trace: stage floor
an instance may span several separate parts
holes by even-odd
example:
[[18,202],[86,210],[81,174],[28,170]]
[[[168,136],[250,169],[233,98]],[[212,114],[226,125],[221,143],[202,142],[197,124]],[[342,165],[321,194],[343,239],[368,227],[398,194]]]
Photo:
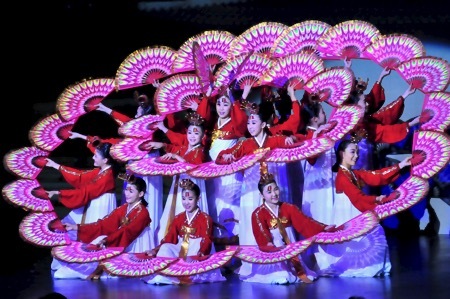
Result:
[[[50,266],[51,258],[46,253],[28,267],[1,277],[1,290],[0,297],[4,299],[14,298],[19,299],[37,299],[52,292],[58,292],[70,299],[93,298],[115,298],[119,299],[152,298],[234,298],[265,298],[269,295],[279,298],[336,299],[347,299],[351,296],[361,296],[367,299],[379,299],[383,298],[402,299],[423,299],[427,298],[440,299],[450,299],[450,235],[441,235],[434,237],[428,237],[424,236],[401,239],[394,237],[388,238],[392,265],[391,275],[383,278],[320,278],[312,284],[276,285],[240,282],[235,274],[226,274],[227,281],[223,282],[185,286],[162,285],[158,286],[146,284],[138,279],[119,278],[94,281],[74,280],[54,280],[51,275]],[[4,256],[5,263],[8,256]]]

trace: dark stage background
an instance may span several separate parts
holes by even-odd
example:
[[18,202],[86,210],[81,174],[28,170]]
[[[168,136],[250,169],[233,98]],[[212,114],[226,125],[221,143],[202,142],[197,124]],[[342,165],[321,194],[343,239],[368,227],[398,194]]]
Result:
[[[280,22],[289,26],[305,20],[318,20],[334,25],[340,22],[355,19],[364,20],[373,24],[384,34],[397,33],[411,34],[420,39],[425,38],[450,42],[450,14],[442,1],[289,1],[282,0],[266,1],[211,1],[211,4],[195,5],[195,1],[148,1],[147,4],[180,5],[171,9],[140,10],[144,3],[137,1],[113,1],[91,0],[69,1],[64,0],[50,3],[46,1],[16,1],[5,6],[2,43],[4,64],[2,91],[1,157],[11,150],[31,145],[27,135],[29,130],[42,116],[42,107],[52,107],[66,87],[87,78],[113,78],[121,62],[135,50],[151,45],[164,45],[177,49],[189,38],[206,30],[226,30],[236,35],[261,22]],[[5,258],[15,262],[15,268],[1,267],[1,272],[6,274],[26,268],[37,259],[49,253],[48,248],[38,248],[21,240],[18,233],[20,220],[28,213],[0,199],[0,224],[5,248],[8,254]],[[16,179],[2,169],[0,187]],[[69,156],[77,156],[75,152],[65,152]]]

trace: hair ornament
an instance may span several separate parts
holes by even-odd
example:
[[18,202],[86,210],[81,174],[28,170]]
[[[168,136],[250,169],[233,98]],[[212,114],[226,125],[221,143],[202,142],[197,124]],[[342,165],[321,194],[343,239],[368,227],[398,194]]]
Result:
[[186,116],[187,119],[190,125],[201,126],[205,121],[205,119],[201,117],[198,113],[194,112],[189,112]]
[[193,182],[189,179],[181,179],[180,184],[179,182],[179,186],[183,189],[189,190],[193,190],[194,186],[195,186],[194,182]]

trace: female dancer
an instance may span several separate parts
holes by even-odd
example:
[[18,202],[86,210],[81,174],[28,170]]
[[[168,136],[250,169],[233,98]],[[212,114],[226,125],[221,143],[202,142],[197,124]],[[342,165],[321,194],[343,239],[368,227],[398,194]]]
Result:
[[[216,164],[227,164],[238,160],[246,155],[252,154],[255,150],[263,148],[269,148],[288,147],[292,142],[291,137],[281,135],[271,136],[266,125],[267,123],[266,114],[259,110],[257,105],[253,104],[249,110],[251,111],[247,123],[247,127],[248,131],[252,137],[240,141],[231,148],[221,151],[217,157]],[[259,165],[254,165],[244,171],[243,182],[241,189],[239,229],[239,245],[256,245],[256,241],[251,231],[251,214],[261,203],[261,199],[257,188],[257,184],[260,171]],[[251,269],[254,265],[243,261],[238,273],[243,276],[249,275],[252,271]]]
[[[362,190],[363,185],[379,186],[391,183],[399,177],[401,168],[411,165],[410,158],[406,158],[397,165],[373,171],[363,170],[352,170],[359,156],[358,145],[349,140],[344,140],[339,144],[336,154],[337,163],[333,167],[333,171],[337,172],[335,184],[336,188],[336,200],[334,206],[334,223],[338,226],[366,211],[374,209],[378,205],[384,203],[386,195],[366,195]],[[391,267],[388,246],[383,228],[379,223],[373,230],[362,236],[343,243],[327,245],[319,248],[323,257],[327,254],[327,258],[322,258],[317,260],[321,275],[327,275],[353,277],[369,277],[389,275]]]
[[[235,145],[240,137],[244,137],[246,129],[247,115],[245,110],[241,109],[241,101],[246,99],[251,89],[251,84],[244,87],[241,100],[235,100],[230,90],[228,90],[228,94],[219,96],[215,102],[215,112],[211,113],[214,98],[209,98],[210,93],[209,91],[199,104],[193,103],[192,109],[205,119],[207,124],[212,124],[212,129],[211,140],[208,152],[210,160],[216,160],[220,151],[231,147]],[[206,190],[208,197],[209,213],[216,223],[221,227],[227,229],[215,233],[216,238],[231,239],[239,233],[239,206],[241,185],[243,180],[241,172],[232,174],[211,179],[206,181]]]
[[[146,146],[146,150],[163,148],[166,153],[160,158],[167,161],[172,160],[194,164],[200,164],[206,162],[206,157],[202,143],[204,135],[204,129],[202,126],[204,119],[194,112],[187,115],[189,123],[184,139],[187,141],[185,145],[167,144],[159,142],[149,142]],[[169,227],[175,216],[183,211],[183,206],[181,200],[181,190],[179,186],[180,179],[188,178],[188,174],[181,174],[173,177],[172,183],[160,221],[157,231],[158,244],[167,233]],[[208,214],[208,203],[206,193],[203,191],[201,195],[201,200],[199,204],[201,210]],[[205,191],[205,181],[202,179],[191,178],[195,183],[203,188],[200,189]]]
[[[323,224],[303,214],[298,207],[292,204],[280,201],[280,190],[274,178],[273,174],[267,173],[264,169],[258,184],[258,189],[262,197],[263,203],[253,212],[251,217],[252,223],[252,230],[258,246],[263,247],[279,247],[284,246],[296,241],[295,233],[301,234],[303,238],[308,238],[322,231],[331,231],[334,227]],[[299,256],[289,260],[277,263],[257,265],[253,268],[252,273],[240,278],[248,282],[273,283],[280,284],[302,282],[311,283],[316,277],[315,273],[306,267]]]
[[[189,179],[182,179],[179,184],[182,192],[182,197],[181,201],[185,211],[177,214],[172,222],[166,235],[161,241],[160,245],[151,250],[146,253],[151,256],[187,258],[191,256],[196,256],[200,257],[208,255],[214,251],[213,244],[212,218],[206,213],[200,210],[198,204],[201,192],[199,186]],[[205,273],[189,276],[184,276],[179,278],[155,274],[142,278],[147,284],[184,284],[214,282],[227,280],[222,275],[219,268]]]
[[[77,232],[77,239],[82,242],[104,247],[124,247],[126,252],[144,252],[155,247],[151,242],[149,225],[151,221],[149,214],[146,208],[147,202],[144,198],[146,187],[145,181],[141,178],[127,175],[123,179],[127,179],[127,186],[124,191],[126,203],[113,210],[109,215],[95,222],[88,224],[80,224],[64,223],[66,230]],[[61,279],[79,278],[84,279],[99,279],[102,272],[102,268],[98,266],[98,262],[81,263],[72,263],[60,262],[63,266],[54,273],[54,278]]]

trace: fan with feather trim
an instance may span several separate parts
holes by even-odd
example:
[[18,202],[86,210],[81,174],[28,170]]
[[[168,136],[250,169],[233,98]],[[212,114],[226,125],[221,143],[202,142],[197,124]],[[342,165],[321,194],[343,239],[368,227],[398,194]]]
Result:
[[111,146],[110,150],[110,154],[112,158],[121,162],[127,162],[131,160],[139,160],[145,157],[150,151],[145,149],[146,144],[152,141],[151,139],[138,139],[140,138],[128,137],[130,138],[125,138],[116,143]]
[[317,39],[317,49],[321,54],[324,59],[353,59],[358,58],[363,59],[362,54],[366,48],[377,40],[380,36],[380,32],[373,24],[360,20],[349,20],[337,24],[331,27]]
[[391,69],[396,69],[401,63],[414,58],[425,56],[425,49],[420,40],[413,36],[405,34],[389,34],[381,37],[366,48],[362,54],[363,57],[370,59],[380,65],[381,67]]
[[213,84],[213,88],[211,96],[221,95],[225,94],[226,91],[235,81],[237,74],[239,74],[244,66],[253,54],[252,50],[248,53],[244,54],[229,61],[222,65],[216,73],[216,78]]
[[441,92],[426,94],[423,105],[422,112],[420,118],[420,122],[421,124],[420,129],[426,131],[432,131],[445,132],[450,125],[450,93]]
[[414,58],[400,64],[396,70],[405,81],[414,88],[420,90],[425,93],[429,93],[443,91],[449,86],[450,80],[450,64],[445,60],[438,57],[426,56],[424,57]]
[[429,184],[427,180],[420,178],[416,176],[411,176],[406,180],[392,192],[386,197],[382,201],[383,204],[376,206],[374,210],[377,214],[380,219],[383,219],[407,209],[414,205],[423,199],[427,194],[429,190]]
[[276,58],[282,57],[304,51],[310,53],[314,53],[319,56],[321,54],[317,49],[317,40],[332,26],[324,22],[315,20],[307,20],[291,26],[282,33],[275,41],[273,46],[270,51],[271,57]]
[[362,118],[364,114],[364,110],[361,106],[355,105],[343,105],[338,108],[334,108],[332,112],[329,120],[327,123],[327,128],[319,133],[319,137],[327,137],[333,141],[337,141],[343,138],[345,134],[349,132],[355,127],[358,122]]
[[132,119],[119,127],[118,132],[121,136],[128,137],[133,137],[137,138],[146,139],[151,138],[156,129],[155,124],[164,120],[166,116],[147,114],[149,115],[144,115],[134,119]]
[[293,145],[293,147],[289,148],[278,148],[274,149],[267,153],[264,161],[271,162],[284,162],[284,163],[297,161],[300,160],[316,156],[330,149],[334,146],[334,142],[327,137],[320,137],[318,138],[309,139]]
[[172,74],[172,66],[177,56],[177,52],[172,48],[165,46],[154,46],[150,47],[146,47],[135,51],[126,57],[117,70],[115,80],[115,85],[117,90],[121,90],[138,87],[148,84],[152,84],[159,79],[164,78]]
[[193,177],[198,178],[206,179],[218,177],[223,176],[234,173],[239,171],[244,170],[252,166],[262,159],[263,159],[266,154],[269,150],[268,148],[254,150],[253,154],[247,155],[229,164],[217,164],[213,161],[204,163],[200,165],[192,170],[188,171],[188,174]]
[[272,63],[270,68],[263,74],[258,85],[271,85],[279,88],[285,86],[288,80],[290,85],[291,83],[296,90],[303,88],[304,84],[316,75],[324,70],[324,62],[317,55],[304,52],[301,53],[288,55],[277,59],[276,61]]
[[47,163],[46,159],[50,153],[34,146],[30,147],[25,147],[15,150],[10,151],[5,155],[3,160],[5,168],[11,172],[15,175],[21,178],[28,179],[35,179],[43,169]]
[[188,109],[187,105],[191,101],[200,102],[201,86],[197,75],[189,74],[177,74],[163,81],[155,93],[155,108],[160,115],[165,115],[181,111]]
[[274,45],[276,39],[284,33],[289,27],[285,24],[274,22],[262,22],[255,25],[246,30],[232,41],[228,54],[228,61],[242,54],[252,51],[256,53],[260,53],[269,58],[271,54],[271,50]]
[[207,272],[221,267],[228,263],[238,250],[239,246],[228,246],[226,249],[213,253],[209,255],[200,257],[198,256],[189,256],[184,259],[180,258],[163,269],[158,272],[168,276],[187,276],[199,274]]
[[261,53],[254,53],[249,56],[243,55],[229,61],[218,69],[216,73],[216,79],[214,85],[214,89],[221,89],[222,87],[231,83],[230,78],[237,81],[237,84],[241,90],[247,85],[251,85],[254,87],[258,86],[258,82],[265,72],[271,67],[272,61]]
[[331,67],[318,74],[313,77],[305,84],[304,89],[311,94],[315,94],[319,95],[320,101],[326,101],[330,106],[337,107],[343,104],[348,98],[352,89],[354,81],[354,74],[352,70],[344,67]]
[[153,274],[165,268],[171,264],[171,263],[176,262],[179,258],[161,257],[152,257],[144,253],[123,253],[121,254],[101,261],[100,264],[104,267],[105,271],[113,275],[124,277],[141,277]]
[[3,187],[2,192],[4,198],[8,201],[14,205],[21,207],[27,211],[40,212],[50,212],[54,210],[54,208],[47,194],[37,180],[29,179],[19,179],[8,184]]
[[248,245],[240,246],[240,248],[236,254],[236,256],[242,260],[250,263],[267,264],[277,263],[291,259],[297,256],[309,247],[315,240],[315,235],[313,237],[299,241],[290,243],[290,244],[280,247],[267,246],[263,247],[254,246]]
[[103,247],[96,245],[87,243],[72,241],[70,244],[62,246],[57,246],[53,247],[51,252],[52,256],[59,260],[64,261],[70,263],[81,263],[98,262],[109,258],[114,257],[122,253],[125,247]]
[[55,212],[47,212],[43,213],[39,212],[34,212],[25,216],[22,220],[19,226],[19,234],[25,241],[38,246],[47,247],[60,246],[72,243],[67,232],[67,231]]
[[93,79],[91,80],[86,80],[80,83],[72,85],[66,88],[57,99],[56,106],[61,118],[66,121],[76,120],[78,117],[96,109],[97,105],[108,95],[115,90],[114,87],[114,79]]
[[359,237],[371,230],[380,222],[377,216],[373,211],[369,210],[351,219],[337,227],[336,227],[334,232],[322,232],[315,235],[315,243],[325,244],[330,243],[336,243],[348,241],[355,238]]
[[172,72],[177,73],[191,71],[195,69],[192,53],[193,42],[196,42],[199,46],[209,66],[214,66],[225,62],[232,42],[235,38],[235,35],[227,31],[213,30],[209,31],[206,31],[200,34],[190,38],[178,49],[177,56],[172,65]]
[[53,114],[42,119],[35,124],[29,132],[29,138],[32,144],[40,149],[48,151],[52,151],[56,148],[63,142],[70,137],[70,132],[72,129],[75,121],[63,121],[58,114]]
[[411,169],[412,175],[425,179],[430,178],[438,172],[448,164],[450,159],[450,138],[444,133],[429,131],[418,131],[414,132],[412,148]]
[[127,166],[127,170],[133,173],[140,175],[148,175],[153,176],[155,175],[172,176],[179,174],[185,173],[197,167],[198,165],[185,162],[180,162],[176,160],[172,160],[166,161],[161,159],[161,157],[148,157],[136,161],[130,162]]
[[202,93],[206,94],[209,88],[212,87],[214,80],[214,76],[212,72],[211,67],[208,62],[201,49],[200,45],[194,41],[192,47],[192,52],[195,69],[195,71],[199,79],[200,84]]

